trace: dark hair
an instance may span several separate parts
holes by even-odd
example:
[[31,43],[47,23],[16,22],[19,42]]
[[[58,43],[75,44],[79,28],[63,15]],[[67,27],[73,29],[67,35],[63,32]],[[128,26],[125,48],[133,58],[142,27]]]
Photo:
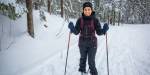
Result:
[[91,7],[89,8],[93,9],[92,5],[93,4],[89,2],[85,2],[83,5],[83,9],[86,7]]

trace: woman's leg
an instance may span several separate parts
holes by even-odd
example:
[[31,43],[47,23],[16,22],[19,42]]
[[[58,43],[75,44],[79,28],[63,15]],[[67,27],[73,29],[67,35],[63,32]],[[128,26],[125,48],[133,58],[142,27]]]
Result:
[[90,70],[90,73],[93,75],[98,75],[97,70],[95,64],[95,59],[97,48],[95,47],[89,47],[88,50],[88,62]]
[[87,51],[86,46],[81,46],[79,47],[80,49],[80,54],[81,58],[80,56],[80,62],[79,67],[80,65],[79,71],[82,72],[86,72],[86,65],[87,55]]

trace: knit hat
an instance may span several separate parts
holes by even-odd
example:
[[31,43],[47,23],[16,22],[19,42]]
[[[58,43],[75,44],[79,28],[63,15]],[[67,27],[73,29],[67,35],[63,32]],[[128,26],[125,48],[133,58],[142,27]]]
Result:
[[83,5],[83,9],[86,7],[91,7],[89,8],[93,9],[92,5],[93,4],[89,2],[85,2]]

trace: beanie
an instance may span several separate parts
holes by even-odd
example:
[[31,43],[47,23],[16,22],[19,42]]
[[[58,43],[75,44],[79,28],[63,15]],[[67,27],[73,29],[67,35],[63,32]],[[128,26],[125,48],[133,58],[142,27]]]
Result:
[[89,8],[94,9],[92,7],[92,3],[88,2],[85,2],[83,5],[83,9],[86,7],[91,7]]

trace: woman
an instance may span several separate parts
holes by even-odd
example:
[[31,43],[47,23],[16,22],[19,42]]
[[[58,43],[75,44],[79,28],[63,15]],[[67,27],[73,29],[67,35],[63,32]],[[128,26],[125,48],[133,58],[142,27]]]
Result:
[[68,26],[72,34],[73,32],[76,35],[80,33],[79,42],[80,56],[81,56],[80,58],[79,71],[83,73],[87,72],[86,71],[86,61],[88,57],[88,63],[91,75],[98,75],[98,74],[95,64],[95,57],[97,49],[97,39],[95,35],[95,34],[100,35],[102,35],[106,33],[109,28],[106,22],[105,25],[104,23],[103,29],[102,29],[98,19],[96,18],[95,13],[93,10],[92,4],[89,2],[85,2],[83,5],[83,11],[82,15],[77,21],[75,27],[74,25],[71,21]]

